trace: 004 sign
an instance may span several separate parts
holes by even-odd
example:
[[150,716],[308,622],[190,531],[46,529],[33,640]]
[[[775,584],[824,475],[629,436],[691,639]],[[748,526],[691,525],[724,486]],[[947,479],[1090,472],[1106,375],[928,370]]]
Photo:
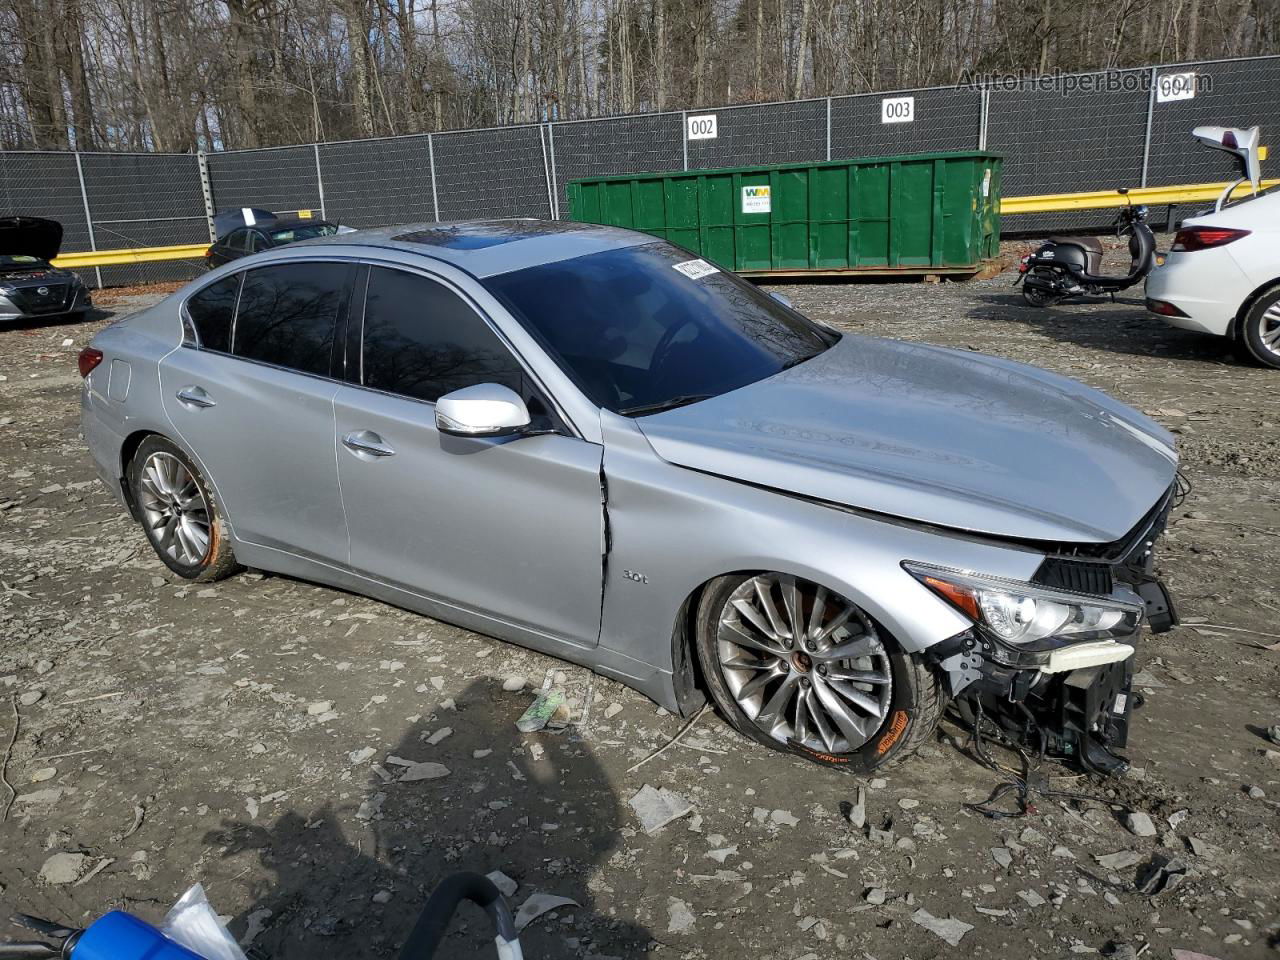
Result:
[[1161,103],[1193,99],[1196,93],[1197,81],[1197,75],[1193,72],[1160,75],[1157,80],[1157,102]]
[[904,97],[884,98],[882,102],[882,124],[894,123],[914,122],[914,96],[905,96]]

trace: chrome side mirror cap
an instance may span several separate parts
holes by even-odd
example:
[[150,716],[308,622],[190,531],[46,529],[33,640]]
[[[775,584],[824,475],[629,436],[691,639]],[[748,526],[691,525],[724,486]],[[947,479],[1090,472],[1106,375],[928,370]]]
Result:
[[509,388],[495,383],[483,383],[460,389],[442,396],[436,401],[435,414],[436,427],[442,433],[460,436],[478,437],[507,436],[518,432],[530,424],[530,416],[522,398]]

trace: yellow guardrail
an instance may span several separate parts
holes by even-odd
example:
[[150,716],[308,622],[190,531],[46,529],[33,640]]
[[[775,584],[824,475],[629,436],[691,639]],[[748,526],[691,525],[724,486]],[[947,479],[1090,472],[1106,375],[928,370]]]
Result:
[[[1129,202],[1153,206],[1214,201],[1226,187],[1226,183],[1200,184],[1139,188],[1132,188],[1126,196],[1111,190],[1077,193],[1001,198],[1001,211],[1003,215],[1113,208],[1125,206]],[[1262,180],[1263,190],[1280,184],[1280,179]],[[1241,186],[1232,196],[1237,199],[1250,193],[1247,186]]]
[[120,250],[75,252],[61,254],[51,262],[55,266],[71,269],[126,264],[203,258],[210,244],[206,243],[173,246],[136,248]]
[[[1001,213],[1006,215],[1114,208],[1124,206],[1129,202],[1156,206],[1214,201],[1226,186],[1225,182],[1130,189],[1127,198],[1113,190],[1032,196],[1006,197],[1001,200]],[[203,259],[208,243],[105,251],[88,251],[62,254],[53,261],[53,265],[73,269],[139,263],[195,259]],[[1262,190],[1280,185],[1280,179],[1262,180]],[[1233,196],[1239,198],[1248,190],[1242,186]]]

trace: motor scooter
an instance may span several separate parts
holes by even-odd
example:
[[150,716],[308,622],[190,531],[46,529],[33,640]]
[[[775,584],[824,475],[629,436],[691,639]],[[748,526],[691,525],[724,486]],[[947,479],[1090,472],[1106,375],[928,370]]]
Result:
[[1116,191],[1129,201],[1112,222],[1117,236],[1127,236],[1131,263],[1124,275],[1107,275],[1102,273],[1103,246],[1095,237],[1058,236],[1047,238],[1035,252],[1022,257],[1019,267],[1019,276],[1014,285],[1022,283],[1024,300],[1033,307],[1048,307],[1072,296],[1113,296],[1117,292],[1141,283],[1157,263],[1154,235],[1146,222],[1148,211],[1145,205],[1134,206],[1125,187]]
[[[129,913],[112,910],[84,929],[76,929],[19,913],[12,921],[48,939],[19,942],[0,942],[0,958],[21,958],[25,960],[208,960],[204,952],[197,952]],[[497,960],[522,960],[522,951],[509,903],[490,879],[476,873],[457,873],[442,881],[425,905],[399,956],[400,960],[430,960],[448,929],[452,916],[464,900],[469,900],[485,910],[494,926]],[[225,946],[210,939],[210,951],[219,957],[228,955]],[[233,945],[230,951],[240,954]]]

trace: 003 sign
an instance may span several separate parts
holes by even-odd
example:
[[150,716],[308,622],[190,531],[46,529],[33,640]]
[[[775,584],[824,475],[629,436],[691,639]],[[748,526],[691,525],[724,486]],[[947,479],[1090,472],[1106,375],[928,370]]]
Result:
[[882,124],[895,123],[914,122],[914,96],[906,96],[905,97],[887,98],[882,99]]

